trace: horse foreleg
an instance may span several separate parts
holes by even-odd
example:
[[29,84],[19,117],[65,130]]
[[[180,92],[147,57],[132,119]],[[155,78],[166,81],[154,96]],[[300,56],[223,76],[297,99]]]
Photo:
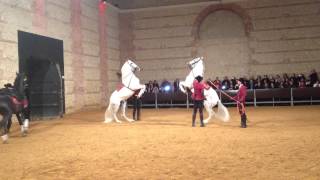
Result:
[[184,93],[186,93],[186,88],[184,84],[184,82],[180,82],[179,85],[179,89]]
[[146,86],[144,85],[140,85],[140,89],[139,87],[140,90],[138,95],[136,96],[139,98],[142,96],[146,89]]
[[27,134],[27,132],[23,124],[22,118],[23,119],[24,119],[24,115],[19,113],[16,113],[16,116],[18,120],[21,130],[21,132],[22,136],[26,136]]
[[129,122],[133,122],[136,120],[131,119],[126,116],[126,109],[127,103],[125,100],[124,103],[122,105],[122,116]]
[[205,106],[207,113],[208,111],[208,117],[203,121],[206,125],[212,117],[214,113],[214,111],[213,111],[211,106],[210,105],[206,100],[204,103],[204,107]]
[[27,108],[24,108],[22,112],[24,121],[23,124],[25,131],[28,132],[29,126],[29,120],[30,114],[28,106]]

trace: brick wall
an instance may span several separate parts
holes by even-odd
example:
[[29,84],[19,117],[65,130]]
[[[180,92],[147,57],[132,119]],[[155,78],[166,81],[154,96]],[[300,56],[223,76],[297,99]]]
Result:
[[[119,59],[119,49],[118,16],[118,9],[111,6],[107,8],[105,13],[99,15],[98,0],[26,0],[22,1],[14,0],[1,0],[0,5],[0,86],[8,82],[12,82],[18,69],[18,59],[17,30],[21,30],[62,40],[64,44],[65,84],[65,91],[66,109],[67,113],[73,112],[81,109],[105,106],[111,91],[115,86],[116,77],[114,77],[114,71],[119,68],[120,64]],[[101,26],[105,29],[105,36],[101,37],[99,30]],[[104,56],[102,57],[100,51],[102,44],[104,49]],[[105,21],[104,25],[101,24],[101,15]],[[109,68],[103,69],[102,65]],[[107,71],[102,74],[102,70]]]
[[[320,70],[320,17],[320,2],[317,0],[285,0],[281,1],[275,0],[249,0],[247,1],[230,1],[227,3],[203,3],[188,5],[162,7],[131,10],[124,10],[121,14],[131,14],[132,20],[133,44],[131,56],[135,57],[138,64],[143,67],[144,71],[140,73],[141,79],[145,82],[152,79],[161,80],[165,79],[173,80],[176,78],[184,79],[188,71],[186,67],[185,63],[195,56],[200,55],[207,57],[207,61],[206,71],[211,71],[205,75],[213,79],[216,76],[247,76],[261,74],[275,74],[285,72],[291,73],[298,72],[307,73],[313,68]],[[209,15],[218,10],[224,10],[233,12],[242,18],[246,37],[241,39],[232,37],[228,38],[213,39],[204,43],[199,42],[197,28]],[[217,68],[214,64],[222,64]],[[243,64],[239,67],[233,64]]]

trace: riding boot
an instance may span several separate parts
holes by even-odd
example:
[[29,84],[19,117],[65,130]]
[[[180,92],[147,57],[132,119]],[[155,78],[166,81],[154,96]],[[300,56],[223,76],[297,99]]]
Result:
[[241,126],[242,128],[246,128],[247,127],[246,122],[246,114],[245,113],[241,115]]
[[196,123],[195,125],[195,120],[192,120],[192,127],[195,127]]
[[136,110],[134,106],[133,113],[133,120],[137,120],[136,115]]
[[12,123],[12,119],[10,118],[7,123],[7,128],[8,134],[10,131]]
[[140,107],[138,107],[136,114],[137,117],[136,118],[137,121],[141,120],[140,119]]
[[205,127],[205,125],[203,121],[204,120],[200,120],[201,124],[200,127]]
[[196,116],[196,109],[194,109],[192,117],[192,127],[195,127],[196,123],[195,124]]

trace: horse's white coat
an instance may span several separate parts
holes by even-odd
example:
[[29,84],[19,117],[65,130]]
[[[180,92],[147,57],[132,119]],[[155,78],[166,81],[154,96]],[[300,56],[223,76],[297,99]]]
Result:
[[[223,121],[228,121],[230,117],[227,109],[221,102],[215,90],[210,87],[209,89],[205,89],[204,92],[205,99],[204,104],[205,107],[209,117],[204,120],[204,123],[208,123],[209,121],[215,113],[212,108],[217,105],[218,105],[219,112],[221,112],[217,118],[221,119]],[[203,78],[204,70],[203,57],[199,57],[194,59],[187,64],[191,70],[187,77],[186,77],[185,81],[181,81],[179,84],[180,90],[185,93],[186,93],[186,88],[189,88],[192,92],[193,90],[193,82],[196,76],[202,76]]]
[[134,73],[136,70],[140,70],[139,66],[138,66],[133,62],[131,60],[127,60],[121,68],[122,82],[123,87],[119,90],[115,90],[110,96],[109,105],[105,113],[105,123],[110,123],[114,119],[116,122],[121,123],[121,122],[117,117],[117,113],[120,107],[121,103],[122,102],[123,102],[122,107],[122,115],[127,121],[131,122],[135,121],[132,119],[127,117],[125,113],[126,107],[126,100],[130,98],[135,92],[136,91],[140,90],[138,97],[141,97],[144,92],[146,88],[144,84],[140,84],[140,80],[138,79]]

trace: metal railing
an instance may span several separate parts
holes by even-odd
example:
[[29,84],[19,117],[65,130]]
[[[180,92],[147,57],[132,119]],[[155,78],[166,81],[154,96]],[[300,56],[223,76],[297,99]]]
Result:
[[[320,88],[279,88],[277,89],[253,89],[247,90],[246,104],[256,106],[263,104],[270,105],[274,106],[278,104],[285,104],[293,106],[297,104],[303,103],[311,105],[315,103],[320,103]],[[192,104],[191,94],[187,95],[179,91],[179,92],[151,93],[145,93],[142,97],[142,107],[152,107],[156,108],[163,107],[185,107],[189,108]],[[221,93],[221,90],[216,90],[220,98],[222,103],[226,105],[235,105],[236,103]],[[238,90],[228,90],[224,92],[231,96],[235,96]],[[132,99],[128,99],[128,105],[132,107]]]

